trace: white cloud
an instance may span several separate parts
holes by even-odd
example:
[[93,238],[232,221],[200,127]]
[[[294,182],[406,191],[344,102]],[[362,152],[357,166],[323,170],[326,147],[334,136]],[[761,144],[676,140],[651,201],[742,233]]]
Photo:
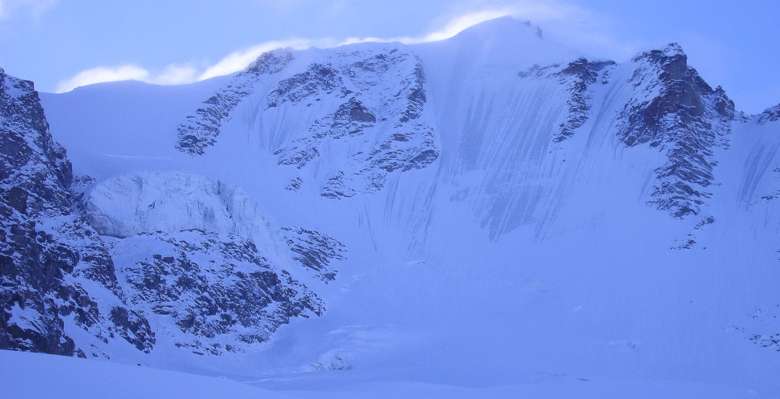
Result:
[[172,64],[167,66],[158,74],[152,77],[149,81],[153,83],[164,85],[170,85],[191,83],[197,79],[198,71],[195,67],[185,64]]
[[77,87],[93,84],[106,82],[128,80],[147,80],[150,74],[146,69],[135,65],[121,65],[114,67],[103,67],[103,66],[87,69],[80,72],[70,78],[58,83],[56,90],[58,92],[66,92],[72,90]]
[[58,2],[58,0],[0,0],[0,19],[4,19],[9,17],[14,13],[22,10],[29,11],[34,17],[38,17],[42,14],[55,6]]
[[212,65],[199,69],[189,64],[171,64],[154,73],[143,67],[137,65],[127,64],[115,66],[102,66],[84,70],[65,80],[58,83],[55,91],[59,93],[70,91],[78,87],[99,83],[128,80],[136,80],[154,84],[169,85],[184,84],[230,74],[244,69],[259,56],[265,52],[280,48],[306,49],[316,44],[326,47],[331,45],[332,41],[322,40],[291,39],[287,40],[266,42],[241,50],[230,53]]
[[165,67],[157,73],[153,73],[143,67],[131,64],[126,64],[115,66],[102,66],[84,70],[65,80],[58,83],[55,91],[59,93],[70,91],[78,87],[99,83],[130,80],[134,80],[163,85],[171,85],[191,83],[197,80],[198,74],[198,70],[192,66],[185,64],[172,64]]
[[584,10],[574,7],[552,2],[524,1],[515,1],[512,6],[482,9],[452,16],[437,28],[427,33],[417,36],[404,36],[384,38],[378,37],[350,37],[339,44],[350,44],[366,42],[400,42],[406,44],[415,44],[446,40],[473,26],[494,19],[509,16],[522,20],[531,21],[536,24],[553,24],[565,21],[570,22],[577,20],[585,20],[590,17]]
[[230,53],[216,63],[206,68],[200,75],[198,80],[203,80],[236,72],[245,68],[253,61],[262,54],[271,50],[282,48],[304,49],[312,46],[315,41],[304,39],[288,39],[290,40],[272,41],[266,42],[241,50]]
[[448,39],[473,26],[489,20],[513,14],[507,10],[483,10],[459,15],[449,20],[440,28],[431,32],[418,36],[377,37],[376,36],[356,37],[349,37],[343,40],[338,44],[342,45],[360,43],[376,42],[380,43],[397,42],[407,44],[413,44],[433,42]]
[[440,27],[420,36],[385,38],[368,37],[364,38],[349,38],[341,44],[377,41],[381,42],[394,41],[409,44],[423,43],[448,39],[473,26],[493,19],[508,16],[525,21],[529,21],[544,30],[545,36],[573,48],[589,53],[620,59],[626,58],[634,53],[638,46],[617,40],[609,31],[610,21],[602,16],[580,7],[553,0],[513,0],[508,5],[471,11],[450,17]]
[[412,43],[417,42],[429,42],[443,40],[453,37],[459,33],[473,26],[486,21],[502,17],[512,15],[511,10],[505,9],[498,9],[496,10],[485,10],[467,13],[456,17],[452,19],[441,28],[426,35],[418,39],[413,38]]
[[462,14],[450,19],[441,28],[419,36],[404,36],[381,38],[383,37],[350,37],[338,43],[342,45],[369,42],[398,42],[406,44],[416,44],[444,40],[453,37],[464,30],[483,22],[500,17],[512,15],[511,11],[507,9],[490,9]]
[[[232,52],[216,62],[203,68],[197,68],[189,64],[172,64],[157,73],[152,73],[142,67],[131,65],[122,65],[114,67],[98,67],[85,70],[60,83],[57,88],[58,92],[68,91],[80,86],[103,82],[132,79],[158,84],[184,84],[230,74],[244,69],[263,53],[280,48],[304,49],[311,47],[327,47],[366,42],[399,42],[407,44],[424,43],[448,39],[473,26],[492,19],[508,16],[530,21],[545,28],[545,34],[550,33],[560,41],[587,52],[591,50],[595,53],[617,58],[628,57],[633,51],[633,47],[620,43],[607,33],[604,27],[608,25],[607,21],[581,8],[551,1],[514,0],[510,6],[483,9],[459,14],[447,19],[440,27],[418,36],[384,37],[352,37],[341,40],[298,38],[265,42],[243,49]],[[46,0],[0,0],[0,11],[6,1],[48,1]]]

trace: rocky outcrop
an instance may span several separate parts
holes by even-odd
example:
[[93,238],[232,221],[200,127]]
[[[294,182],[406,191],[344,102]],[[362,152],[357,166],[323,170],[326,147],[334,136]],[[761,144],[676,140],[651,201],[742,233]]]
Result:
[[316,231],[299,227],[286,227],[282,229],[289,249],[294,253],[294,259],[304,267],[309,269],[316,273],[317,276],[324,281],[329,281],[334,280],[337,272],[331,268],[333,261],[344,261],[345,245],[331,237]]
[[770,122],[775,122],[780,120],[780,104],[766,110],[760,114],[759,113],[758,119],[758,123],[762,124]]
[[567,104],[568,108],[568,113],[565,120],[559,124],[559,129],[553,138],[553,142],[561,142],[574,135],[575,131],[584,125],[589,117],[592,104],[591,86],[598,82],[607,84],[610,68],[616,64],[612,61],[590,61],[584,58],[580,58],[564,66],[558,64],[544,67],[536,65],[526,71],[519,73],[520,78],[527,78],[531,77],[538,78],[556,79],[568,92]]
[[399,171],[404,172],[416,169],[423,169],[435,161],[439,156],[435,144],[432,130],[417,126],[415,133],[395,133],[376,146],[365,156],[362,168],[351,175],[347,175],[342,171],[337,172],[322,186],[321,193],[323,197],[336,199],[346,197],[350,197],[361,191],[369,193],[381,190],[388,174]]
[[[111,245],[111,257],[116,262],[118,279],[129,307],[147,316],[154,331],[164,331],[156,334],[166,342],[197,354],[218,354],[243,351],[250,345],[266,341],[278,327],[297,317],[319,316],[325,309],[318,296],[265,256],[276,246],[267,221],[256,203],[239,189],[202,176],[171,171],[140,173],[115,177],[96,184],[84,198],[89,220]],[[290,261],[298,260],[290,255]]]
[[[426,104],[425,75],[421,61],[412,53],[390,46],[365,50],[339,50],[322,53],[305,66],[299,65],[286,69],[293,57],[289,51],[276,51],[264,54],[244,72],[238,74],[224,87],[220,89],[178,127],[177,149],[195,155],[202,154],[215,143],[225,121],[229,120],[236,106],[246,97],[254,94],[260,104],[256,110],[258,121],[276,114],[306,116],[300,119],[310,121],[304,129],[279,142],[272,141],[272,150],[279,166],[307,169],[327,152],[346,150],[338,164],[317,173],[318,177],[313,186],[320,186],[322,197],[338,199],[381,190],[387,174],[423,168],[437,159],[439,154],[433,128],[424,117]],[[307,181],[307,174],[301,173],[287,189],[295,191]],[[254,91],[261,86],[270,88],[266,93]],[[262,79],[267,85],[258,85]]]
[[265,53],[246,69],[231,79],[229,83],[203,102],[203,105],[190,115],[177,127],[177,137],[176,148],[181,151],[193,155],[202,155],[208,147],[214,145],[223,125],[230,117],[231,111],[247,96],[252,93],[258,80],[264,76],[277,73],[286,67],[292,59],[292,53],[287,50],[278,50]]
[[342,98],[351,93],[344,85],[339,72],[332,65],[328,64],[312,63],[305,72],[300,73],[279,82],[276,88],[269,94],[267,106],[269,108],[275,107],[286,102],[298,103],[302,101],[319,101],[325,96],[335,92],[338,97]]
[[[141,353],[150,353],[162,345],[172,345],[197,354],[217,354],[244,350],[247,346],[265,341],[281,325],[296,317],[321,315],[325,308],[318,296],[262,254],[274,245],[266,223],[255,203],[240,190],[203,177],[173,172],[121,176],[98,183],[88,178],[74,179],[64,149],[54,142],[32,83],[13,78],[0,71],[0,246],[0,348],[68,355],[111,357],[119,341]],[[309,231],[298,248],[318,263],[304,262],[303,267],[320,267],[323,273],[331,258],[341,257],[337,241]],[[245,74],[268,72],[262,58]]]
[[376,118],[357,97],[352,97],[340,105],[333,113],[316,120],[309,129],[310,135],[295,141],[293,145],[276,150],[274,154],[279,156],[278,164],[293,166],[300,169],[304,167],[311,161],[319,156],[318,146],[325,140],[329,139],[333,140],[342,139],[346,137],[359,135],[376,124]]
[[314,103],[334,104],[332,110],[316,119],[306,133],[275,151],[281,165],[303,169],[322,154],[323,148],[332,145],[350,149],[348,163],[330,172],[321,184],[322,197],[337,199],[380,190],[388,174],[424,168],[436,160],[439,154],[433,129],[423,118],[427,99],[425,91],[425,77],[421,61],[411,54],[392,48],[380,50],[337,53],[330,57],[327,64],[312,64],[307,71],[282,81],[269,97],[269,108],[286,102],[307,107]]
[[118,324],[102,310],[97,296],[89,291],[103,290],[116,298],[122,297],[114,272],[114,264],[102,240],[77,212],[75,195],[70,191],[72,179],[71,167],[63,148],[54,142],[32,83],[10,77],[0,70],[0,185],[2,192],[0,203],[0,326],[0,348],[85,356],[90,349],[80,347],[66,331],[71,328],[83,329],[104,342],[118,334],[134,345],[149,349],[154,342],[153,334],[143,330],[143,316],[124,310],[140,323],[134,324]]
[[730,130],[730,123],[734,117],[734,104],[720,87],[712,89],[687,62],[687,57],[678,45],[672,44],[666,48],[643,53],[633,59],[634,71],[629,84],[633,86],[634,96],[627,102],[620,116],[619,138],[628,146],[648,145],[666,154],[667,162],[655,170],[656,182],[650,203],[678,218],[699,214],[702,206],[711,195],[708,188],[713,182],[714,150],[722,144]]
[[321,190],[321,196],[332,199],[348,198],[357,194],[356,190],[353,188],[346,182],[344,171],[337,171],[336,173],[327,179]]
[[293,318],[320,315],[324,312],[324,306],[318,297],[306,287],[291,278],[287,272],[278,270],[263,256],[253,242],[239,237],[226,237],[201,230],[186,230],[173,233],[144,233],[120,240],[113,245],[112,255],[118,260],[118,271],[130,305],[148,315],[153,325],[167,334],[166,339],[172,341],[175,346],[188,349],[197,354],[218,354],[245,350],[247,345],[266,341],[278,327]]
[[559,125],[560,130],[553,140],[559,143],[572,136],[577,129],[584,125],[588,118],[592,105],[592,100],[589,88],[598,81],[606,84],[610,68],[616,64],[611,61],[591,61],[581,58],[570,63],[556,75],[569,91],[569,96],[567,100],[568,114],[566,121]]

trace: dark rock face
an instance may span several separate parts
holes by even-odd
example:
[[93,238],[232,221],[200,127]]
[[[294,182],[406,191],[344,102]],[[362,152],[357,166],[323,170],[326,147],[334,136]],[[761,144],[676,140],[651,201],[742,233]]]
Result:
[[320,130],[315,137],[321,138],[324,133],[333,138],[340,138],[349,135],[353,135],[360,134],[363,130],[372,127],[376,122],[376,118],[357,98],[352,97],[345,103],[341,105],[332,116],[332,120],[329,130],[325,131]]
[[[278,272],[258,251],[253,242],[237,238],[228,240],[215,234],[197,230],[187,230],[175,234],[157,233],[126,238],[114,246],[115,257],[123,260],[118,272],[124,277],[128,304],[150,315],[158,326],[177,326],[179,332],[170,335],[176,346],[187,348],[198,354],[217,354],[240,351],[249,343],[263,342],[281,325],[296,317],[318,316],[324,312],[324,306],[315,294],[283,272]],[[149,248],[143,255],[129,258],[125,255],[128,248]]]
[[[318,174],[315,186],[320,187],[322,197],[338,199],[381,190],[388,174],[422,168],[434,162],[439,156],[433,129],[423,118],[426,104],[425,75],[421,61],[413,54],[389,46],[380,49],[336,51],[312,62],[300,72],[284,72],[293,57],[289,51],[277,51],[265,54],[255,63],[208,99],[178,127],[177,149],[198,156],[215,143],[224,123],[242,100],[253,93],[259,80],[265,79],[272,87],[265,95],[264,104],[258,110],[258,118],[283,114],[299,114],[308,126],[290,135],[279,135],[284,141],[273,143],[273,153],[277,158],[278,165],[300,169],[317,168],[319,164],[312,166],[327,153],[347,148],[348,154],[339,154],[339,158],[347,160],[345,165],[336,165]],[[285,188],[295,192],[306,181],[306,173],[301,173]],[[393,137],[405,137],[399,141]]]
[[[327,112],[315,119],[306,132],[275,151],[279,165],[304,169],[323,154],[323,147],[334,146],[350,148],[351,153],[347,155],[348,163],[332,170],[321,184],[321,196],[328,198],[338,199],[381,190],[388,174],[425,168],[437,159],[439,154],[433,129],[423,118],[427,99],[425,89],[425,75],[421,61],[412,54],[391,48],[379,50],[334,53],[327,62],[313,63],[306,71],[281,81],[269,95],[268,108],[274,108],[286,104],[291,107],[311,107],[315,104],[338,104],[332,108],[326,105]],[[299,112],[317,112],[303,110]]]
[[287,186],[285,188],[289,191],[297,191],[301,188],[303,183],[301,178],[300,177],[296,177],[292,179],[291,179]]
[[127,309],[123,307],[115,307],[111,309],[110,317],[111,321],[117,326],[122,327],[119,334],[127,341],[133,344],[139,350],[147,353],[152,350],[155,342],[155,335],[150,326],[147,320],[136,312]]
[[650,202],[659,208],[679,218],[700,213],[700,208],[711,195],[706,189],[713,182],[714,149],[722,145],[730,129],[730,123],[734,116],[734,105],[721,88],[712,89],[698,74],[695,69],[688,67],[687,58],[678,45],[672,44],[665,49],[646,52],[633,59],[636,67],[630,83],[634,87],[635,95],[626,105],[621,115],[622,124],[619,131],[619,138],[628,146],[647,144],[667,154],[667,162],[656,170],[656,185]]
[[417,126],[415,133],[395,133],[371,151],[366,159],[368,166],[360,172],[369,177],[370,184],[368,188],[372,191],[379,191],[383,186],[386,175],[396,171],[409,171],[415,169],[423,169],[435,161],[439,155],[436,149],[432,130]]
[[[398,171],[404,172],[416,169],[422,169],[428,166],[438,159],[439,154],[434,141],[433,130],[417,125],[411,133],[395,133],[373,148],[363,159],[362,167],[349,179],[353,181],[357,178],[366,181],[363,192],[377,192],[383,188],[388,174]],[[339,171],[336,175],[330,178],[322,188],[322,196],[335,199],[354,196],[358,192],[354,187],[354,183],[349,182],[343,171]]]
[[203,102],[203,106],[199,108],[191,115],[187,116],[183,122],[177,127],[178,137],[176,148],[183,152],[195,155],[202,155],[208,146],[213,146],[224,122],[228,120],[231,112],[245,97],[253,92],[254,86],[263,76],[277,73],[284,69],[292,60],[292,53],[286,50],[278,50],[265,53],[244,71],[238,74],[223,88]]
[[757,334],[750,337],[749,340],[753,343],[763,348],[780,352],[780,333],[770,335],[763,335]]
[[65,150],[54,142],[49,132],[49,126],[44,116],[38,95],[30,81],[19,80],[9,76],[0,70],[0,128],[3,132],[0,136],[0,155],[2,159],[0,166],[0,173],[4,186],[4,201],[20,213],[33,216],[45,211],[67,211],[71,204],[67,188],[71,184],[72,175],[70,163],[66,159]]
[[590,86],[599,81],[606,82],[609,70],[615,63],[611,61],[593,62],[581,58],[567,65],[566,67],[556,74],[559,78],[568,88],[570,95],[567,101],[569,109],[568,117],[565,122],[560,124],[560,130],[553,140],[557,142],[561,142],[573,135],[575,131],[584,125],[588,118],[592,104],[589,90]]
[[770,302],[754,308],[751,313],[746,319],[732,327],[735,332],[740,334],[751,343],[765,350],[776,352],[780,352],[780,304]]
[[356,97],[352,97],[341,105],[335,112],[315,121],[309,129],[311,135],[303,139],[296,141],[294,145],[277,150],[273,153],[279,156],[279,165],[287,165],[294,166],[300,169],[306,166],[310,161],[319,156],[318,147],[324,139],[341,139],[347,136],[356,136],[375,125],[376,117]]
[[[122,341],[142,353],[149,353],[159,346],[161,340],[201,355],[243,350],[246,345],[264,341],[281,325],[293,318],[322,314],[324,306],[312,291],[269,263],[251,241],[236,237],[225,237],[202,231],[144,234],[123,238],[101,236],[89,223],[81,192],[94,182],[86,178],[74,179],[64,150],[53,141],[32,83],[7,76],[0,71],[0,303],[0,348],[68,355],[109,357],[110,346]],[[312,244],[323,244],[321,255],[313,255],[324,271],[331,257],[340,256],[330,239],[313,232]],[[263,57],[247,73],[265,73],[274,63],[262,64]]]
[[762,124],[770,122],[775,122],[780,120],[780,104],[770,108],[766,110],[758,116],[758,123]]
[[565,66],[557,65],[542,67],[535,65],[527,71],[518,73],[521,78],[550,78],[558,80],[562,86],[566,88],[569,94],[567,101],[568,113],[566,120],[560,123],[559,130],[553,138],[553,142],[561,142],[574,135],[576,130],[583,126],[588,119],[592,107],[590,89],[592,85],[599,81],[603,83],[607,82],[610,69],[616,64],[612,61],[590,61],[581,57]]
[[[105,288],[112,295],[121,296],[114,272],[114,265],[103,243],[93,229],[85,223],[74,208],[75,198],[69,188],[72,180],[71,168],[63,148],[53,141],[37,95],[31,82],[14,79],[0,70],[0,186],[3,194],[0,200],[0,334],[0,348],[83,356],[84,352],[65,331],[66,321],[95,335],[98,339],[106,340],[116,333],[125,336],[136,336],[135,326],[114,324],[101,311],[95,298],[77,280],[90,281]],[[147,346],[153,345],[153,337],[138,338]]]
[[423,68],[421,63],[417,63],[414,68],[414,71],[410,79],[407,79],[406,95],[407,103],[406,109],[402,113],[399,122],[404,123],[418,119],[422,114],[424,105],[427,100],[424,87],[425,79]]
[[303,168],[305,166],[311,161],[319,156],[319,152],[317,148],[312,146],[301,145],[290,148],[283,148],[274,152],[274,154],[279,156],[278,165],[293,166],[299,169]]
[[336,271],[330,269],[331,263],[334,261],[344,260],[345,247],[342,243],[335,239],[319,232],[299,227],[285,227],[283,230],[288,246],[295,255],[295,259],[303,266],[315,272],[324,281],[334,280],[336,275]]
[[348,89],[344,88],[339,72],[331,65],[326,65],[315,63],[310,65],[307,71],[295,75],[289,78],[280,81],[276,89],[272,91],[268,97],[268,101],[267,108],[275,107],[283,103],[288,102],[298,103],[304,100],[314,100],[323,95],[330,94],[336,91],[338,96],[342,98],[351,93]]
[[345,175],[343,171],[338,171],[336,174],[329,178],[323,186],[321,190],[321,196],[332,199],[348,198],[357,194],[357,192],[345,182]]

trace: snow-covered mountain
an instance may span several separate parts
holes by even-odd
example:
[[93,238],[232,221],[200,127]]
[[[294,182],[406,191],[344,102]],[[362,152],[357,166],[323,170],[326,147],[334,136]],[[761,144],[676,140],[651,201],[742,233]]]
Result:
[[277,50],[262,55],[243,72],[190,85],[167,87],[128,82],[89,86],[64,94],[42,94],[40,103],[30,83],[2,75],[3,201],[2,347],[56,353],[106,356],[118,361],[262,379],[260,384],[278,389],[380,379],[477,386],[553,380],[640,379],[726,385],[766,395],[780,391],[772,376],[780,369],[780,296],[777,292],[780,240],[780,110],[776,106],[757,116],[741,113],[723,90],[704,81],[677,44],[643,52],[623,63],[586,56],[545,38],[535,26],[504,18],[477,25],[446,41],[422,44],[364,43],[327,49]]
[[[333,251],[329,243],[303,241],[280,252],[277,246],[286,243],[258,211],[258,206],[241,191],[206,178],[174,172],[142,173],[120,176],[97,183],[89,177],[73,178],[65,150],[53,140],[32,82],[15,79],[0,71],[3,154],[2,304],[0,342],[4,348],[72,355],[111,357],[131,347],[143,354],[160,347],[187,348],[198,354],[240,351],[246,345],[266,341],[274,330],[294,317],[320,315],[325,309],[317,294],[272,264],[295,263],[295,253],[319,255],[322,250]],[[330,252],[320,255],[327,259],[333,256]]]

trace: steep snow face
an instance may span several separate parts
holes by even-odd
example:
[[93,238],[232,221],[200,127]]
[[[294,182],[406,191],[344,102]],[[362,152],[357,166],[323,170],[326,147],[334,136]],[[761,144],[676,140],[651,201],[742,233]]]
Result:
[[[494,75],[482,76],[483,71],[474,74],[475,83],[450,89],[441,106],[452,110],[441,115],[437,125],[449,134],[443,141],[443,172],[452,183],[452,200],[468,204],[494,239],[523,226],[530,227],[538,235],[544,233],[555,219],[567,196],[565,192],[575,189],[575,176],[583,173],[582,164],[592,162],[616,147],[607,135],[582,137],[595,129],[601,129],[614,118],[612,106],[619,100],[621,71],[617,71],[614,63],[579,58],[570,62],[544,65],[514,65]],[[609,164],[614,156],[609,155],[599,162]],[[594,103],[600,105],[591,112]]]
[[[221,355],[193,366],[187,359],[166,362],[150,353],[145,361],[172,367],[221,369],[226,373],[261,375],[269,386],[290,389],[302,381],[338,385],[341,377],[327,375],[332,369],[366,378],[458,383],[495,384],[571,376],[602,382],[612,378],[715,382],[763,392],[780,392],[771,374],[780,364],[775,348],[778,269],[778,129],[773,110],[751,118],[740,115],[724,92],[702,81],[678,45],[647,51],[623,63],[586,58],[539,36],[534,27],[504,19],[470,29],[449,40],[421,45],[369,44],[301,51],[278,51],[260,58],[255,69],[218,80],[174,88],[129,87],[116,83],[43,98],[57,135],[74,153],[74,170],[102,181],[150,170],[195,174],[245,190],[279,226],[287,247],[279,252],[328,285],[315,285],[329,310],[320,318],[302,321],[276,331],[266,345],[231,354],[223,349],[244,331],[236,325],[213,337],[189,336],[173,343],[201,341],[199,353],[219,342]],[[146,199],[126,176],[107,193],[131,193],[132,215],[115,212],[117,225],[128,216],[135,232],[166,227],[147,220],[159,200],[187,223],[176,226],[202,225],[210,208],[226,233],[242,218],[215,209],[226,204],[212,183],[169,182],[186,189],[181,203],[159,186]],[[167,269],[164,259],[188,254],[171,243],[180,232],[152,233],[164,251],[127,255],[148,233],[124,238],[112,249],[114,256],[133,261],[119,266],[133,282]],[[187,310],[175,315],[154,314],[149,320],[151,327],[186,321]],[[197,309],[216,312],[194,324],[218,331],[223,325],[215,317],[228,305]],[[204,260],[191,274],[177,268],[176,274],[199,280],[212,263]],[[142,301],[167,306],[179,299],[164,297]],[[184,295],[185,308],[201,303]],[[123,104],[115,109],[99,108],[106,103]],[[125,200],[111,199],[108,210]],[[314,304],[301,314],[316,314]]]

